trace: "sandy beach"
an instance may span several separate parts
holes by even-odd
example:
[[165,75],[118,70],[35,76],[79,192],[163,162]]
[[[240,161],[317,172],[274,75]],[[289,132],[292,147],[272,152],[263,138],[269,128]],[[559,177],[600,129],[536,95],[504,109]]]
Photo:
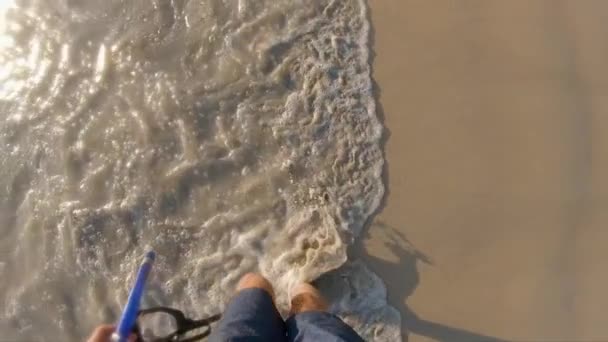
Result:
[[358,252],[386,282],[391,303],[401,310],[406,341],[608,341],[605,309],[608,305],[606,261],[608,257],[608,135],[608,69],[603,65],[608,59],[608,27],[605,20],[607,1],[486,1],[370,0],[374,52],[373,73],[381,114],[388,131],[385,145],[387,189],[384,205],[363,238]]

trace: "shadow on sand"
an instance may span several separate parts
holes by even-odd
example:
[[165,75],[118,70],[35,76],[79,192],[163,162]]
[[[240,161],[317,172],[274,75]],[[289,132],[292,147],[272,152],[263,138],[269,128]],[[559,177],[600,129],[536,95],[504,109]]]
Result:
[[[507,340],[477,333],[431,321],[420,317],[410,309],[406,303],[408,297],[412,295],[419,283],[420,279],[417,266],[420,262],[433,266],[433,261],[421,251],[417,250],[409,240],[400,231],[381,222],[375,221],[365,232],[353,250],[354,255],[365,262],[372,271],[382,270],[383,279],[387,288],[390,303],[401,313],[403,341],[408,341],[410,334],[420,335],[441,342],[506,342]],[[369,239],[370,229],[374,229],[374,236],[376,240],[381,240],[384,248],[388,249],[395,262],[385,260],[369,255],[362,244],[363,240]]]

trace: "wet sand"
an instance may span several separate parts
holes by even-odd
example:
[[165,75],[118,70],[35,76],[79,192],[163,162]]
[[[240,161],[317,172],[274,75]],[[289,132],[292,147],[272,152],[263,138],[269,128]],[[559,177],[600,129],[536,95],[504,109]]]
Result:
[[373,67],[381,113],[388,131],[386,145],[388,193],[383,207],[361,241],[360,253],[387,284],[390,301],[402,312],[405,337],[411,341],[495,341],[499,340],[538,341],[608,340],[608,326],[605,322],[608,294],[608,121],[608,25],[605,20],[608,7],[607,1],[528,1],[478,0],[474,1],[370,0],[375,55]]

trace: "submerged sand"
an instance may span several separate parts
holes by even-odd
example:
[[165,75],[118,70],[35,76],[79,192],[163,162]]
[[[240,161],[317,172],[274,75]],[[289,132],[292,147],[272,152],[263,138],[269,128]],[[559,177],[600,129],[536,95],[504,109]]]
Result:
[[608,135],[608,73],[608,26],[605,19],[608,8],[607,1],[488,1],[370,0],[375,52],[373,77],[377,83],[380,109],[389,132],[386,146],[388,191],[384,207],[367,232],[360,252],[373,270],[386,281],[390,301],[402,312],[404,337],[410,341],[473,341],[477,340],[554,341],[608,340],[606,318],[608,279]]

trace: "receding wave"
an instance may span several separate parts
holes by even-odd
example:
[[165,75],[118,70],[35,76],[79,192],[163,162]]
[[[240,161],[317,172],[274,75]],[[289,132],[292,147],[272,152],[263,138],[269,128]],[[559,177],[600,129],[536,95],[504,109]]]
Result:
[[[10,5],[4,13],[0,50],[0,192],[0,289],[3,305],[0,328],[6,338],[41,340],[81,340],[97,322],[114,320],[126,298],[136,265],[145,250],[153,247],[159,254],[145,303],[177,306],[196,317],[219,312],[228,300],[235,283],[244,272],[257,270],[271,279],[278,290],[278,304],[285,310],[289,291],[298,281],[311,280],[346,263],[346,250],[383,195],[381,146],[382,127],[376,118],[368,61],[368,26],[366,8],[362,0],[334,1],[253,0],[211,1],[107,1],[29,0]],[[396,335],[398,317],[376,293],[372,305],[352,307],[350,322],[371,340]],[[361,264],[343,266],[341,278],[366,279],[385,290]],[[378,321],[368,317],[380,309],[393,320]]]

